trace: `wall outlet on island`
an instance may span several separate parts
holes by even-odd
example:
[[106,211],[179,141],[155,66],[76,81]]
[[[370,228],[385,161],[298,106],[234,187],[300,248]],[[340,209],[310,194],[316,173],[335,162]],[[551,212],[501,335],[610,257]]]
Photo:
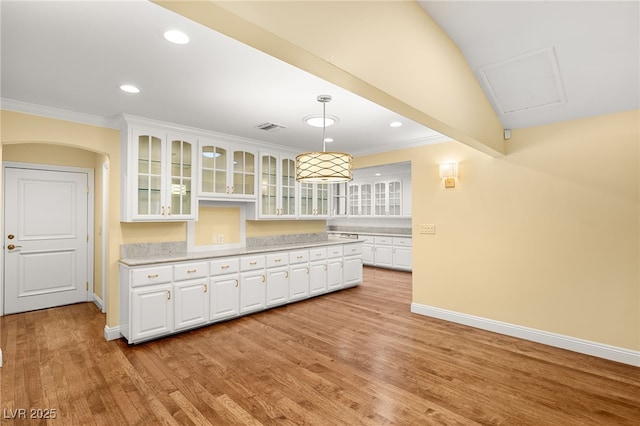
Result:
[[224,244],[224,234],[219,234],[217,239],[217,243],[220,244]]

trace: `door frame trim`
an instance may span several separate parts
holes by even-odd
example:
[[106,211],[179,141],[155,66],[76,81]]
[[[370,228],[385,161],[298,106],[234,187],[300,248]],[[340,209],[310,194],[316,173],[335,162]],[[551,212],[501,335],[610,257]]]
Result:
[[[95,243],[94,236],[95,219],[94,202],[95,193],[94,180],[94,170],[89,168],[43,164],[18,162],[2,161],[2,220],[0,224],[0,228],[3,236],[5,233],[5,208],[6,204],[5,199],[5,186],[6,182],[5,175],[6,168],[64,172],[83,173],[87,175],[87,183],[89,190],[87,208],[87,222],[89,241],[87,245],[87,257],[86,280],[89,284],[87,297],[87,301],[93,301],[94,295],[94,247]],[[0,258],[0,316],[4,315],[4,293],[5,288],[4,269],[4,244],[2,244],[3,255]]]

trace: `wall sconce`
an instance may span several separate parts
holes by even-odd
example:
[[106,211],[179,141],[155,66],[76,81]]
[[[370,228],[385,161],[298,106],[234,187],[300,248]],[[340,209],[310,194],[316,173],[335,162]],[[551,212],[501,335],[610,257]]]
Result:
[[458,172],[458,163],[443,163],[445,164],[440,164],[439,168],[439,172],[440,178],[444,180],[444,188],[454,188]]

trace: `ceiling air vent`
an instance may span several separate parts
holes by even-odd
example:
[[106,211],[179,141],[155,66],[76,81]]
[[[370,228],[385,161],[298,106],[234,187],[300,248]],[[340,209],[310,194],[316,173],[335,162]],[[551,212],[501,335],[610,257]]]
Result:
[[275,123],[269,122],[265,122],[255,126],[255,127],[261,130],[269,132],[275,132],[286,128],[286,127]]

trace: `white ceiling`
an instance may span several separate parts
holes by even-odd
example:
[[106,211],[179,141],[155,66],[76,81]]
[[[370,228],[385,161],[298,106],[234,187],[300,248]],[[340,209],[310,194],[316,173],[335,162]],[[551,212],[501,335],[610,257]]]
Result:
[[[321,149],[322,130],[302,124],[303,116],[322,113],[322,106],[316,99],[319,94],[331,94],[334,100],[327,104],[327,114],[339,116],[340,123],[326,131],[336,141],[326,149],[345,151],[358,155],[447,139],[431,130],[287,64],[146,1],[48,1],[42,2],[1,0],[1,107],[35,112],[34,105],[72,111],[69,116],[108,122],[120,112],[287,146],[301,151]],[[494,77],[509,74],[509,68],[499,69],[490,80],[506,83],[492,92],[511,95],[516,105],[532,96],[533,78],[550,79],[544,72],[555,69],[567,102],[498,115],[505,128],[517,128],[563,120],[639,108],[640,89],[639,2],[419,2],[456,42],[483,84],[482,69],[550,47],[558,66],[515,67],[526,72],[527,80]],[[161,36],[166,29],[179,29],[190,35],[191,43],[182,46],[169,44]],[[271,134],[254,127],[268,121],[287,127]],[[123,83],[135,84],[143,90],[137,95],[123,93],[117,88]],[[504,99],[495,99],[487,92],[498,112]],[[402,128],[389,128],[390,121],[403,121]]]

